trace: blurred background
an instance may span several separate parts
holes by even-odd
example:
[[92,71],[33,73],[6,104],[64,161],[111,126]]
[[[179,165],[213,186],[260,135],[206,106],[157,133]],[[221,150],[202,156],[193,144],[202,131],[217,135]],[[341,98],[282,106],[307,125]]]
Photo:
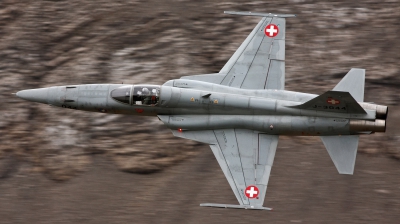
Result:
[[[201,0],[107,0],[0,0],[0,223],[306,223],[398,223],[400,219],[400,120],[399,103],[400,71],[400,0],[333,1],[291,0],[249,1],[239,0],[221,1]],[[207,208],[199,207],[199,203],[217,203],[238,204],[208,145],[177,138],[154,117],[147,118],[66,110],[20,100],[11,94],[23,89],[73,84],[103,83],[162,84],[168,80],[190,75],[218,72],[261,18],[224,15],[223,10],[287,13],[298,14],[297,18],[287,18],[286,53],[286,89],[317,94],[332,89],[351,68],[366,68],[365,101],[389,106],[388,132],[361,137],[354,176],[339,175],[323,145],[318,137],[281,137],[271,175],[264,205],[274,208],[274,212]]]

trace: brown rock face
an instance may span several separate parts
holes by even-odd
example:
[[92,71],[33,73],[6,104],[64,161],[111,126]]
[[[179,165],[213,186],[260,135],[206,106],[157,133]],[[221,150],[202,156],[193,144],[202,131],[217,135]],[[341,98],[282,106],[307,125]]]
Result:
[[[398,103],[399,96],[396,92],[399,82],[399,31],[400,4],[395,1],[376,4],[367,2],[359,3],[344,2],[280,1],[267,2],[253,1],[218,2],[212,1],[201,2],[193,1],[77,1],[18,1],[6,0],[0,2],[0,101],[3,105],[0,109],[0,153],[12,155],[14,159],[23,163],[30,163],[34,168],[32,172],[38,171],[55,180],[67,180],[85,170],[91,162],[91,154],[106,154],[123,172],[148,173],[160,170],[196,154],[197,144],[176,138],[155,118],[147,118],[116,115],[108,115],[67,110],[22,101],[9,94],[22,89],[71,84],[102,83],[144,83],[161,84],[168,80],[185,75],[217,72],[233,53],[260,18],[231,16],[222,14],[224,10],[268,11],[299,14],[297,18],[287,19],[287,61],[286,65],[287,89],[319,94],[332,88],[351,67],[361,67],[367,70],[366,101],[392,105]],[[398,158],[399,151],[391,146],[392,139],[397,139],[393,132],[382,135],[369,136],[365,143],[361,143],[360,149],[372,153],[386,152]]]

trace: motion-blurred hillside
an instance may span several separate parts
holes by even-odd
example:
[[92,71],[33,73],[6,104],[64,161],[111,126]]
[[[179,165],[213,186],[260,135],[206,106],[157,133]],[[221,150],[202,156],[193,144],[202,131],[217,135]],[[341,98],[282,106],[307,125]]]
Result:
[[[20,160],[29,162],[55,179],[66,179],[83,169],[90,160],[88,153],[105,153],[113,158],[122,170],[145,172],[156,170],[182,159],[193,153],[193,146],[181,146],[182,141],[174,138],[155,118],[142,118],[114,115],[92,114],[76,111],[69,111],[21,101],[9,94],[22,89],[56,85],[91,83],[148,83],[161,84],[170,79],[178,78],[184,75],[218,72],[255,25],[259,18],[230,16],[223,14],[224,10],[239,10],[268,11],[299,14],[297,18],[289,19],[287,29],[287,89],[319,94],[333,87],[351,67],[361,67],[367,70],[366,101],[395,105],[399,97],[395,91],[398,84],[400,43],[397,38],[399,33],[400,5],[395,3],[363,3],[295,1],[266,3],[242,1],[233,2],[159,1],[3,1],[0,5],[0,53],[1,103],[1,143],[0,152],[14,154]],[[146,140],[159,142],[151,147],[145,144]]]

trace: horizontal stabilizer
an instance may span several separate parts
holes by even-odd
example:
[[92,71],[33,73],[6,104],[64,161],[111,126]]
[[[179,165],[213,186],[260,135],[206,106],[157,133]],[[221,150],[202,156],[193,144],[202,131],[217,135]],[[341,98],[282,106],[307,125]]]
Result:
[[365,75],[365,69],[360,69],[352,68],[340,82],[334,87],[333,91],[338,91],[349,92],[352,96],[357,102],[363,102],[364,100]]
[[237,205],[223,204],[205,203],[204,204],[200,204],[200,206],[205,207],[210,207],[227,208],[242,209],[246,209],[263,210],[274,210],[271,208],[259,206],[241,205]]
[[340,174],[353,174],[354,170],[355,163],[358,145],[359,137],[358,135],[348,136],[321,136],[321,139],[327,150],[335,166]]
[[303,104],[295,106],[291,106],[289,107],[308,110],[324,111],[327,112],[344,113],[361,114],[366,114],[366,112],[358,103],[352,96],[349,92],[329,91],[312,99]]

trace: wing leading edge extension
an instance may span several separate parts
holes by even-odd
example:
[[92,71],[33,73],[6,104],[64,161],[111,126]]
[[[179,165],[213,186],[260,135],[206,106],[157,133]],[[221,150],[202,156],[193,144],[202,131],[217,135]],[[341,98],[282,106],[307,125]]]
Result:
[[[246,89],[272,89],[283,90],[285,85],[285,41],[286,23],[285,18],[292,17],[296,15],[286,15],[261,13],[241,12],[224,12],[229,14],[255,16],[259,16],[263,17],[254,29],[221,70],[218,74],[187,76],[182,77],[182,79],[187,79],[210,82],[223,85]],[[271,31],[272,36],[267,36],[267,29]]]
[[[202,142],[209,144],[240,205],[216,204],[209,203],[200,205],[204,206],[230,208],[240,208],[251,209],[272,210],[263,206],[264,200],[270,174],[277,146],[279,136],[269,135],[263,134],[255,131],[239,129],[226,129],[222,130],[188,131],[181,132],[173,130],[172,131],[175,136]],[[257,191],[257,197],[249,199],[246,195],[246,189],[250,186],[255,186],[254,191]]]

